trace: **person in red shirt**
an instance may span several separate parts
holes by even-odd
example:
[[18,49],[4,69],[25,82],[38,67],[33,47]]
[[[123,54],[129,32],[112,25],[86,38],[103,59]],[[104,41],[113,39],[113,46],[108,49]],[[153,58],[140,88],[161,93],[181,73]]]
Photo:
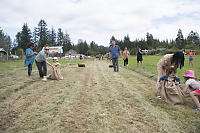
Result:
[[189,55],[189,67],[191,63],[192,65],[193,67],[194,54],[195,56],[195,54],[193,50],[190,50]]

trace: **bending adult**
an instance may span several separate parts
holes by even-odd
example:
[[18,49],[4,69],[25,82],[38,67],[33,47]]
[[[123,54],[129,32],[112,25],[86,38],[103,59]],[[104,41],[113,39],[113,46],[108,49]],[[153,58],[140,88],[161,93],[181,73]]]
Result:
[[32,65],[35,59],[35,55],[38,55],[36,54],[38,53],[33,51],[34,45],[35,44],[31,43],[27,45],[27,48],[25,52],[25,61],[24,66],[27,67],[28,65],[28,75],[30,78],[32,70]]
[[159,88],[160,84],[159,82],[160,78],[167,74],[171,66],[174,66],[175,70],[180,67],[180,70],[184,65],[184,54],[181,52],[177,52],[173,54],[166,54],[163,58],[162,57],[159,61],[157,65],[158,76],[157,81],[157,97],[160,98],[160,90]]
[[109,48],[109,55],[111,55],[111,57],[110,57],[112,61],[114,70],[114,72],[118,72],[119,71],[118,58],[120,53],[120,56],[122,56],[120,49],[118,45],[116,45],[116,43],[113,39],[112,44]]
[[46,64],[47,64],[53,68],[54,66],[47,61],[49,50],[49,49],[48,45],[45,45],[44,50],[40,51],[36,57],[35,60],[39,73],[40,78],[44,78],[41,80],[46,81],[47,81],[47,68]]

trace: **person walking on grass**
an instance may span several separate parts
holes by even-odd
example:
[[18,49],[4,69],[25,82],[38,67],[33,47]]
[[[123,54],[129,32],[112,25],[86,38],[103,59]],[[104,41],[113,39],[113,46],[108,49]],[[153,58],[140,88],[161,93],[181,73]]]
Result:
[[28,75],[30,78],[32,70],[32,65],[35,59],[35,55],[38,55],[36,54],[38,53],[33,51],[34,45],[35,44],[31,43],[27,45],[27,48],[25,54],[25,61],[24,66],[27,67],[28,65]]
[[137,58],[137,64],[138,66],[140,61],[141,65],[143,65],[143,61],[142,54],[143,54],[140,47],[139,49],[138,47]]
[[120,49],[121,48],[117,45],[116,44],[116,43],[113,39],[112,44],[109,48],[109,55],[111,55],[111,57],[110,57],[112,61],[114,70],[114,72],[118,72],[119,71],[118,58],[120,53],[120,56],[122,56]]
[[130,54],[128,50],[127,51],[127,47],[125,47],[125,51],[124,49],[123,54],[124,66],[128,66],[128,58]]
[[36,57],[35,59],[36,65],[38,69],[40,78],[43,78],[42,81],[47,81],[47,68],[46,64],[47,64],[53,68],[53,65],[48,62],[47,59],[49,51],[49,48],[47,44],[46,44],[44,48],[44,50],[40,51]]
[[200,81],[199,81],[195,78],[195,74],[193,70],[187,70],[184,76],[185,81],[185,85],[183,91],[185,94],[188,88],[191,88],[193,91],[190,92],[189,95],[192,99],[196,105],[198,107],[193,110],[198,111],[200,111],[200,103],[199,99],[200,93]]

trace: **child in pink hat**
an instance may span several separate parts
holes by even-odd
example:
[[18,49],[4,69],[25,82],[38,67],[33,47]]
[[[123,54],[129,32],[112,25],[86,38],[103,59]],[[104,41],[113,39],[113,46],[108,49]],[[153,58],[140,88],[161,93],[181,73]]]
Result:
[[199,95],[200,97],[200,82],[195,79],[195,74],[193,70],[187,70],[184,76],[185,80],[185,86],[183,90],[184,93],[186,93],[186,92],[189,87],[192,88],[193,91],[189,93],[189,94],[195,103],[197,107],[198,108],[196,108],[193,110],[200,111],[200,102],[198,98]]

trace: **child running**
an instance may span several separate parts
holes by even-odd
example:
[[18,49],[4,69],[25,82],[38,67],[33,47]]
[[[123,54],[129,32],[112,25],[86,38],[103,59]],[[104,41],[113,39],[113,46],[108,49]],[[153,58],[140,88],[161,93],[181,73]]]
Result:
[[58,62],[58,58],[56,57],[54,57],[53,60],[53,64],[51,65],[53,65],[52,69],[53,67],[53,72],[52,73],[49,77],[49,79],[56,80],[62,80],[63,78],[63,77],[60,72],[60,68],[61,64]]
[[187,90],[189,87],[194,91],[191,91],[189,94],[190,96],[193,100],[197,107],[198,108],[196,108],[193,110],[200,111],[200,103],[198,97],[199,95],[200,97],[200,83],[199,81],[195,79],[195,74],[193,70],[187,70],[184,76],[185,80],[185,85],[183,91],[185,94]]

